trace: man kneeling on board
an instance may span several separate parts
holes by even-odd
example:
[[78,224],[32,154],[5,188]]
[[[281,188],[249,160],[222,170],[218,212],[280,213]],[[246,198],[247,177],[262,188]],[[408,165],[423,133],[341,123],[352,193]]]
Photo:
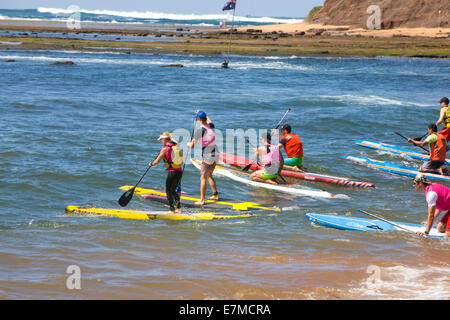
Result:
[[445,137],[441,134],[437,133],[437,126],[434,124],[430,124],[428,127],[428,131],[429,135],[425,141],[419,141],[408,138],[408,142],[410,142],[418,146],[422,147],[427,144],[429,145],[430,159],[423,164],[419,169],[420,172],[431,173],[436,173],[442,175],[447,175],[447,169],[443,166],[446,160],[447,142]]
[[255,150],[255,159],[258,159],[260,155],[261,157],[264,168],[260,170],[253,172],[250,177],[252,181],[263,182],[278,185],[277,179],[280,175],[284,163],[282,155],[277,146],[271,144],[271,135],[268,133],[263,133],[261,136],[261,140],[262,146],[256,149]]
[[437,230],[442,233],[445,233],[446,237],[450,237],[450,214],[448,211],[450,208],[450,189],[442,185],[435,183],[430,183],[424,174],[419,174],[413,179],[413,184],[417,191],[425,192],[428,206],[428,218],[426,224],[425,232],[416,232],[419,234],[424,236],[428,235],[433,226],[434,221],[437,219],[441,212],[447,212],[437,225]]

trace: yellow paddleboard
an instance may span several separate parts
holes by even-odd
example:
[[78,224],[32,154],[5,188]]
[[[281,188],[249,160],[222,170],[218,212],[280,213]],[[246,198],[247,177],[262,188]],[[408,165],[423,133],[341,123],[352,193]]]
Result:
[[220,219],[241,218],[253,216],[252,214],[243,214],[229,215],[207,212],[202,212],[186,214],[171,214],[164,211],[144,211],[120,209],[87,208],[70,205],[66,207],[66,214],[73,215],[90,215],[111,216],[123,219],[142,220],[167,219],[172,220],[209,220]]
[[[264,210],[280,212],[282,209],[275,207],[268,207],[262,206],[258,203],[248,202],[236,202],[222,201],[206,200],[205,206],[202,208],[208,210],[209,209],[225,209],[230,207],[235,210],[245,211],[250,210]],[[151,189],[140,188],[138,186],[135,190],[135,194],[142,197],[146,199],[167,203],[166,193]],[[183,206],[190,207],[201,208],[200,206],[195,206],[194,203],[201,200],[198,198],[196,198],[189,195],[185,195],[181,194],[181,201]],[[128,185],[120,187],[120,189],[126,191],[134,187]]]

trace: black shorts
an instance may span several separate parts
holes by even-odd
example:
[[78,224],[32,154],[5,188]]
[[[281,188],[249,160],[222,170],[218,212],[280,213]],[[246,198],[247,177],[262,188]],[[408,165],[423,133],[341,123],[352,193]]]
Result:
[[426,161],[426,162],[422,164],[422,166],[418,169],[421,170],[436,170],[443,166],[445,162],[443,161]]

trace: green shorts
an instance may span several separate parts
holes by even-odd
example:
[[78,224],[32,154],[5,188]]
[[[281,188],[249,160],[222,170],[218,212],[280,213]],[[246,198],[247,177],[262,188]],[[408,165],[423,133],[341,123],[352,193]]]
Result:
[[291,166],[295,166],[299,168],[301,168],[303,164],[304,160],[304,158],[302,157],[292,157],[294,158],[289,158],[284,161],[284,165]]
[[266,180],[269,179],[275,179],[280,175],[276,174],[267,174],[263,171],[265,170],[260,170],[258,171],[257,172],[259,177]]

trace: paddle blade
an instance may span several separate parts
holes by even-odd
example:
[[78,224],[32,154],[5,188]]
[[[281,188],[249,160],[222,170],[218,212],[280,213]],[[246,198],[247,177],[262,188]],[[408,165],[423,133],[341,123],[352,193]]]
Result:
[[250,164],[243,168],[242,170],[246,172],[249,170],[252,165],[252,163],[250,163]]
[[135,187],[132,188],[124,193],[123,194],[118,201],[119,205],[123,207],[124,207],[130,202],[132,198],[134,193]]

